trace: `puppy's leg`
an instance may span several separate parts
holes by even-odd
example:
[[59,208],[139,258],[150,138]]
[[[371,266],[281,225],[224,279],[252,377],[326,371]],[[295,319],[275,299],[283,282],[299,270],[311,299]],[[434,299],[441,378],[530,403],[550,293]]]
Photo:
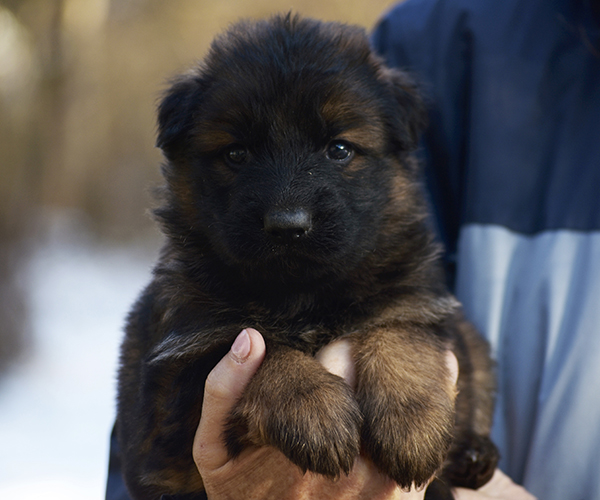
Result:
[[413,482],[418,486],[424,485],[441,467],[450,445],[453,433],[455,388],[445,361],[445,346],[429,332],[412,325],[397,324],[375,329],[354,338],[357,383],[356,396],[363,414],[362,441],[364,447],[380,470],[387,474],[401,486],[408,489]]
[[458,388],[459,393],[456,403],[456,422],[455,439],[451,449],[441,478],[448,484],[476,489],[488,482],[494,473],[499,457],[497,449],[489,438],[494,407],[495,381],[492,362],[490,358],[488,345],[470,323],[458,318],[456,325],[458,330],[454,351],[459,361],[460,369]]
[[360,411],[350,388],[343,379],[326,371],[315,359],[299,351],[286,347],[270,345],[264,361],[231,414],[226,425],[225,438],[230,454],[235,457],[246,445],[272,445],[279,449],[304,471],[308,470],[336,478],[342,472],[349,473],[360,450],[360,430],[362,419]]

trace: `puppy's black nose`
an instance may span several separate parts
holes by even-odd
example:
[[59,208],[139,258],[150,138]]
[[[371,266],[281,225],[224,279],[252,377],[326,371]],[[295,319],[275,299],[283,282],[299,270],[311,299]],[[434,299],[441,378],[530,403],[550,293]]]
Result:
[[282,242],[292,242],[302,237],[308,233],[312,226],[310,213],[306,210],[302,208],[287,210],[276,209],[269,211],[264,218],[264,228],[265,232],[275,239]]

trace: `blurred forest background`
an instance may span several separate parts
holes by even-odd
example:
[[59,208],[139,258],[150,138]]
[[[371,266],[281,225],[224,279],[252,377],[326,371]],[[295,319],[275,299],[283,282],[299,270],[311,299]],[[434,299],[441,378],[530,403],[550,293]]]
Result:
[[360,24],[369,29],[393,2],[388,0],[4,0],[0,2],[0,374],[26,350],[29,333],[27,304],[21,272],[33,250],[43,246],[48,229],[57,217],[72,219],[100,244],[128,245],[143,238],[158,238],[148,211],[152,204],[151,188],[159,183],[160,152],[154,148],[156,103],[170,76],[184,70],[203,56],[215,34],[242,17],[262,17],[291,10],[308,16]]

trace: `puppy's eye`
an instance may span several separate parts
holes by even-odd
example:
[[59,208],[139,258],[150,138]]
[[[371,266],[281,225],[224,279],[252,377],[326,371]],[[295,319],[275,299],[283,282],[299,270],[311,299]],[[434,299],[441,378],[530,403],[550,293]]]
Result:
[[348,142],[337,140],[332,142],[328,145],[326,154],[329,159],[339,162],[344,162],[348,161],[352,158],[354,154],[354,149]]
[[248,156],[248,150],[245,146],[238,144],[234,144],[228,147],[227,147],[224,153],[225,158],[230,162],[235,164],[239,164],[243,163],[247,160]]

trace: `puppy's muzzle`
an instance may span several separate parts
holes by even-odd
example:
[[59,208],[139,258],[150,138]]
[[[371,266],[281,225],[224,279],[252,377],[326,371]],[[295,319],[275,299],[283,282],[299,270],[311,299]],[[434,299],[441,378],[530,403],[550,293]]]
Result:
[[279,243],[291,243],[300,239],[306,235],[312,228],[311,214],[303,208],[281,210],[277,209],[270,210],[264,217],[263,222],[264,231],[272,238]]

